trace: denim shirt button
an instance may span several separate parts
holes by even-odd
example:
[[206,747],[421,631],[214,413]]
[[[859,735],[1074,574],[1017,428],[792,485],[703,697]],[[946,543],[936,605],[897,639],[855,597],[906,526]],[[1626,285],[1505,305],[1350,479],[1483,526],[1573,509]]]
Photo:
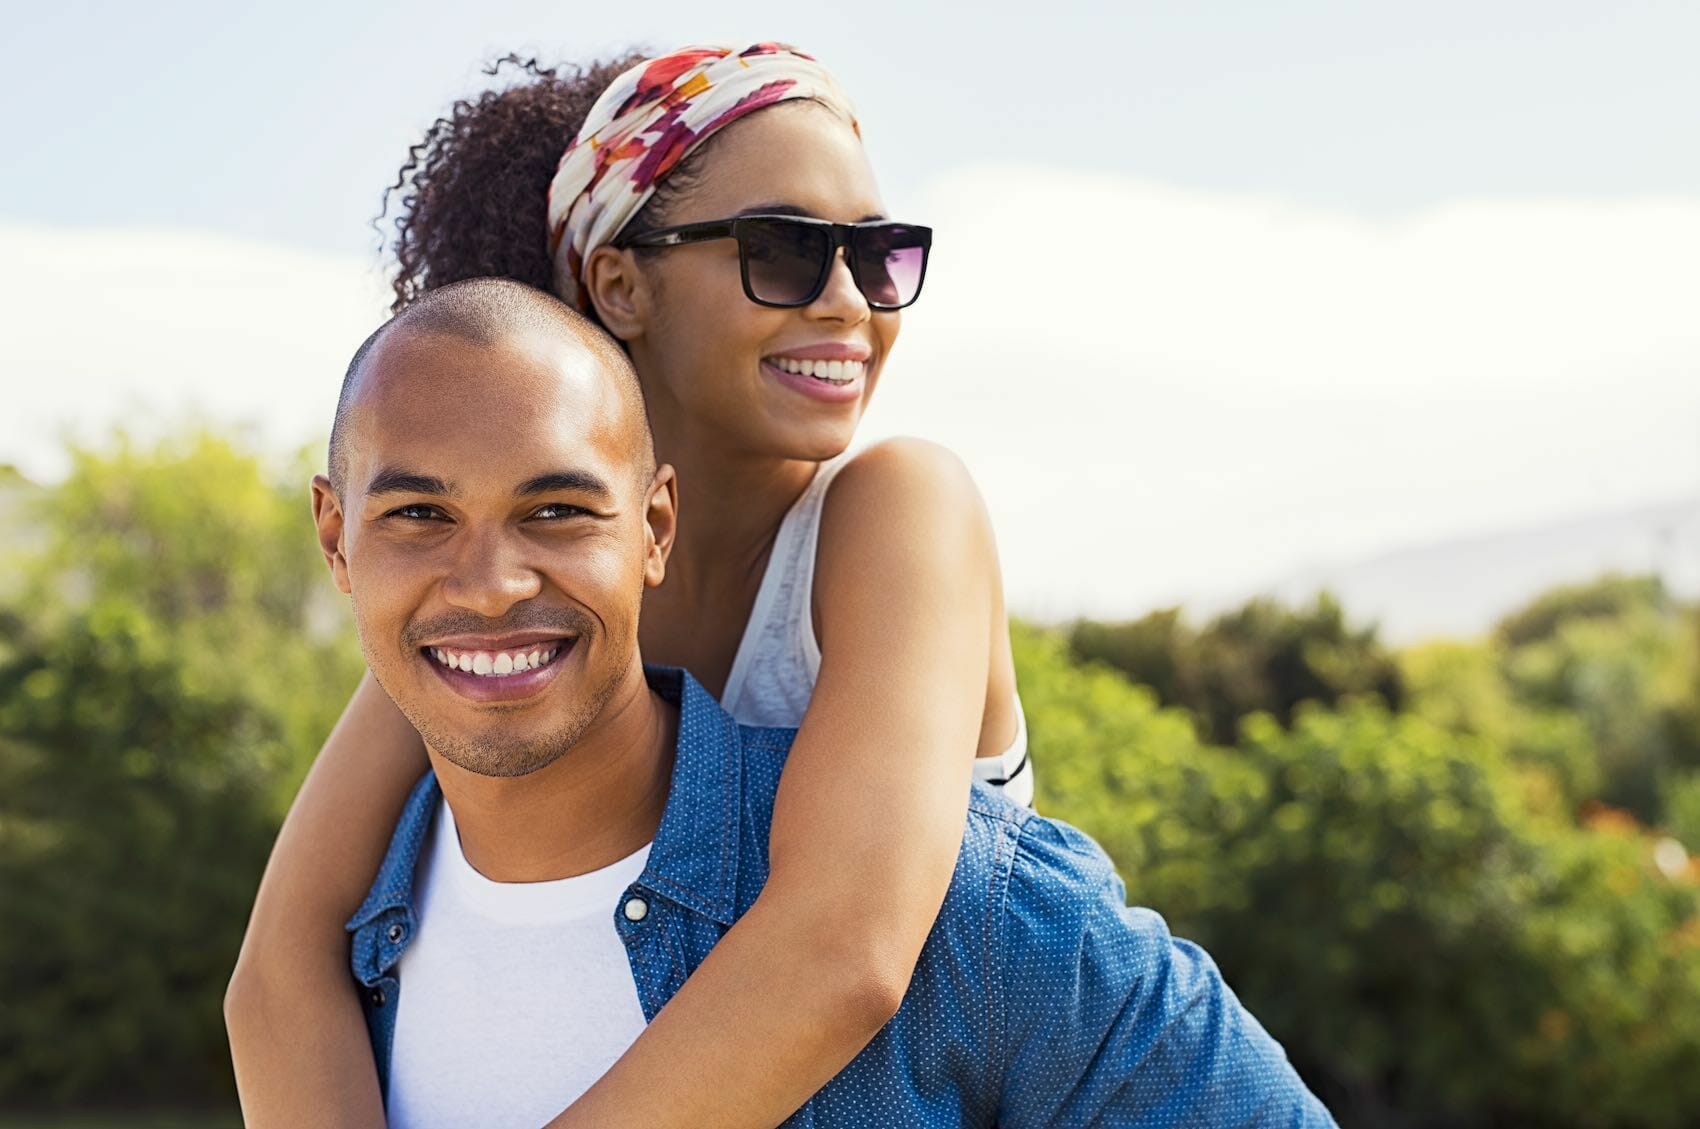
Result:
[[399,943],[405,936],[405,927],[399,923],[395,923],[390,926],[387,933],[388,940],[392,943]]
[[647,902],[643,899],[638,897],[632,897],[624,904],[623,912],[626,919],[633,922],[640,922],[647,916],[648,910]]
[[371,990],[370,997],[373,1005],[380,1008],[384,1006],[386,998],[384,990],[380,987],[376,987]]

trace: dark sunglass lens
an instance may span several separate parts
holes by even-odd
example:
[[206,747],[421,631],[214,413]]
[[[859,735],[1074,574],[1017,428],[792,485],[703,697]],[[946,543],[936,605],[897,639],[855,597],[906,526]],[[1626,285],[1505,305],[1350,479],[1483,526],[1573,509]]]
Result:
[[857,281],[869,303],[878,307],[894,308],[908,305],[918,294],[925,271],[927,242],[924,232],[904,224],[881,224],[857,229],[854,246]]
[[739,222],[739,239],[751,292],[760,300],[785,305],[805,304],[815,294],[832,253],[833,245],[830,232],[808,224],[780,219],[750,219]]

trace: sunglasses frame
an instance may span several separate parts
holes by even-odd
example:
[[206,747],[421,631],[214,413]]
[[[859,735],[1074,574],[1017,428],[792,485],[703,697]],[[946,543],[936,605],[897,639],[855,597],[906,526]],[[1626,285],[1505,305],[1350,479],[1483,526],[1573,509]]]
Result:
[[[738,241],[741,281],[745,295],[756,304],[773,308],[801,308],[813,303],[824,290],[838,252],[842,248],[853,279],[872,309],[888,312],[905,308],[919,298],[924,283],[932,238],[931,227],[883,220],[844,224],[812,217],[778,214],[751,214],[728,219],[676,225],[634,235],[618,237],[613,242],[616,247],[662,248],[733,237]],[[741,233],[752,221],[775,221],[821,229],[831,237],[832,245],[807,297],[796,302],[780,302],[758,297],[751,286],[747,248]],[[922,256],[920,275],[914,294],[902,304],[882,304],[869,297],[857,277],[854,236],[863,229],[898,227],[917,233]]]

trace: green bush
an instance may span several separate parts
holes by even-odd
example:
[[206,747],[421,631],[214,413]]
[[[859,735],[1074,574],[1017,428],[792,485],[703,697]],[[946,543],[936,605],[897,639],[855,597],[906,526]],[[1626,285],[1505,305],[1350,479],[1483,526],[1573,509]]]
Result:
[[1692,770],[1674,776],[1668,781],[1663,799],[1664,818],[1663,827],[1683,844],[1689,852],[1700,854],[1700,771]]
[[1552,638],[1564,624],[1593,619],[1618,620],[1639,612],[1662,612],[1671,609],[1672,601],[1660,578],[1652,576],[1627,576],[1612,574],[1584,584],[1560,586],[1538,596],[1523,607],[1503,617],[1495,627],[1494,636],[1503,647],[1512,649]]
[[1392,714],[1375,698],[1346,700],[1337,711],[1300,707],[1289,729],[1267,714],[1247,717],[1236,749],[1200,744],[1183,714],[1158,708],[1154,694],[1107,671],[1074,667],[1058,637],[1023,631],[1016,644],[1043,811],[1078,824],[1104,843],[1128,881],[1130,897],[1165,912],[1176,930],[1211,949],[1234,985],[1347,1124],[1358,1126],[1678,1126],[1700,1103],[1700,1019],[1660,1022],[1673,1012],[1700,1018],[1700,956],[1689,942],[1700,907],[1692,888],[1658,873],[1645,838],[1575,827],[1560,805],[1530,809],[1526,771],[1505,749],[1482,735],[1450,731],[1426,716]]
[[325,581],[310,532],[301,467],[277,477],[224,442],[202,436],[142,451],[122,442],[111,456],[79,452],[70,478],[33,499],[29,519],[42,544],[3,610],[6,643],[0,650],[0,906],[0,1102],[228,1101],[232,1095],[220,1004],[257,880],[285,804],[360,670],[345,616]]
[[1406,711],[1428,720],[1447,732],[1477,737],[1505,753],[1523,777],[1523,801],[1533,811],[1572,818],[1600,796],[1601,775],[1593,735],[1582,718],[1560,707],[1528,702],[1520,698],[1503,672],[1503,655],[1490,643],[1430,642],[1404,651],[1399,658],[1407,692]]
[[1496,633],[1503,669],[1514,697],[1532,707],[1574,715],[1584,726],[1594,746],[1599,800],[1633,811],[1642,822],[1660,822],[1665,779],[1682,770],[1700,766],[1700,619],[1665,596],[1657,581],[1608,578],[1595,585],[1572,587],[1537,599],[1527,609],[1507,618]]
[[1205,737],[1220,744],[1233,742],[1241,718],[1256,712],[1269,712],[1287,725],[1301,702],[1333,704],[1346,697],[1375,694],[1397,710],[1404,696],[1396,661],[1378,642],[1375,630],[1349,627],[1339,602],[1324,592],[1307,608],[1292,611],[1269,599],[1255,599],[1195,630],[1172,608],[1126,623],[1076,622],[1069,635],[1071,651],[1079,660],[1104,662],[1133,681],[1153,688],[1163,704],[1183,707],[1203,723]]

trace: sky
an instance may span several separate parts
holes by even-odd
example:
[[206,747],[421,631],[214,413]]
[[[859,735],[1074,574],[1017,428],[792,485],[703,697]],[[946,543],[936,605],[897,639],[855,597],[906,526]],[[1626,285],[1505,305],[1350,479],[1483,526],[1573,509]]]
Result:
[[384,287],[371,217],[407,146],[449,102],[478,88],[480,61],[512,49],[570,61],[707,39],[787,39],[821,56],[853,95],[891,212],[937,228],[932,274],[884,376],[865,434],[922,433],[959,450],[976,474],[996,520],[1012,607],[1034,615],[1133,614],[1160,603],[1255,589],[1303,567],[1700,492],[1700,67],[1700,4],[1571,3],[975,5],[752,5],[609,7],[425,1],[401,5],[60,5],[10,13],[0,69],[10,175],[0,179],[0,383],[0,459],[46,479],[63,469],[62,435],[96,438],[116,420],[165,430],[195,412],[281,448],[323,436],[345,357],[382,315]]

